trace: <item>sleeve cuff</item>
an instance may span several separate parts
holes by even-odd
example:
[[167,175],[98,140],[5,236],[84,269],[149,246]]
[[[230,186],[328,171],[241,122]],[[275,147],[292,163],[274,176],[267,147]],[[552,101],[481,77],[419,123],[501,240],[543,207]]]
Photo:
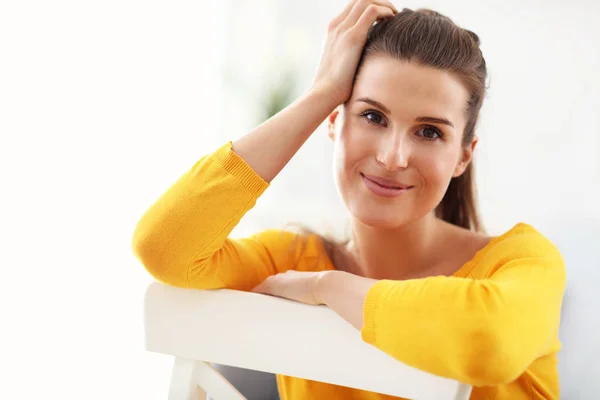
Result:
[[269,187],[269,183],[263,179],[236,153],[232,150],[232,142],[229,141],[215,152],[216,159],[221,166],[232,175],[236,177],[246,189],[250,191],[254,196],[258,197]]
[[384,295],[391,281],[381,280],[372,286],[367,293],[363,308],[363,326],[361,330],[361,337],[367,343],[375,345],[377,328],[376,322],[377,318],[377,314],[382,303],[381,299]]

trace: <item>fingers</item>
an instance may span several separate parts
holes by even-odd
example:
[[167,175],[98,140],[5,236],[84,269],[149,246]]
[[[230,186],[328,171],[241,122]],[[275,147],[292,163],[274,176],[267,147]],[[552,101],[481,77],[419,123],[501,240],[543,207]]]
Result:
[[347,17],[340,23],[339,28],[342,30],[346,30],[356,25],[360,19],[364,17],[365,13],[367,13],[367,18],[372,20],[372,24],[376,19],[388,16],[393,16],[397,11],[394,5],[388,0],[359,0],[351,4],[353,5]]
[[358,0],[350,0],[344,9],[341,14],[340,14],[330,22],[329,26],[330,28],[334,28],[336,27],[347,18],[355,4]]
[[370,5],[360,17],[354,27],[357,31],[365,34],[373,24],[377,20],[382,18],[394,16],[394,12],[390,8],[382,6],[376,5]]

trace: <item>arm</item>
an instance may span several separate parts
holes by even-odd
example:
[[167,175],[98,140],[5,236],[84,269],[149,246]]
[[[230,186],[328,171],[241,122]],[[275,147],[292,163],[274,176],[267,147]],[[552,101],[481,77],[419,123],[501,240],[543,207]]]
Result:
[[380,5],[353,1],[328,25],[328,33],[318,70],[310,90],[275,116],[236,141],[203,158],[179,179],[143,216],[136,226],[132,241],[133,251],[155,278],[176,286],[202,288],[228,287],[248,290],[263,279],[279,271],[271,253],[260,240],[252,239],[235,242],[227,237],[247,211],[253,207],[257,199],[308,138],[334,108],[350,97],[353,80],[368,30],[376,20],[394,15],[395,9],[391,3]]
[[442,276],[402,281],[381,280],[377,281],[335,271],[326,273],[316,286],[316,296],[354,326],[360,329],[363,339],[403,362],[425,371],[477,386],[502,384],[514,380],[537,358],[544,354],[556,335],[559,323],[560,309],[565,282],[565,269],[559,254],[555,249],[548,249],[547,254],[512,259],[504,263],[490,278],[482,280]]
[[[266,232],[254,237],[236,240],[227,237],[270,184],[252,168],[260,169],[267,179],[276,175],[324,118],[330,107],[327,102],[325,92],[314,89],[265,123],[233,144],[228,143],[213,153],[202,158],[188,171],[184,174],[146,211],[136,226],[132,241],[133,252],[146,268],[156,279],[174,286],[207,289],[227,287],[233,289],[248,290],[269,276],[283,271],[292,266],[287,260],[286,253],[294,235],[278,231]],[[231,146],[236,146],[255,166],[250,165]]]
[[244,136],[234,141],[232,146],[234,151],[265,181],[270,183],[282,170],[310,136],[334,109],[338,105],[328,92],[319,88],[314,88],[302,96],[292,104]]
[[132,248],[135,255],[154,278],[171,286],[202,289],[229,288],[239,290],[249,290],[267,277],[295,267],[299,270],[306,270],[313,266],[318,244],[317,238],[308,238],[302,258],[295,252],[290,252],[299,238],[295,233],[278,230],[267,230],[246,238],[234,239],[227,237],[247,211],[251,209],[260,195],[268,186],[232,149],[229,142],[214,153],[203,158],[171,186],[146,212],[136,225],[132,241]]
[[379,281],[374,279],[367,278],[355,275],[342,271],[335,270],[325,272],[318,278],[314,287],[314,296],[316,300],[316,304],[323,304],[330,308],[338,314],[357,329],[361,330],[363,323],[363,309],[368,292]]

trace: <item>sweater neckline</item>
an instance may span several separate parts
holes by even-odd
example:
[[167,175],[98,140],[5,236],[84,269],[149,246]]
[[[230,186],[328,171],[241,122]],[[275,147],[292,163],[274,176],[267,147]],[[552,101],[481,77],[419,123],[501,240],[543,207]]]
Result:
[[[528,229],[531,229],[531,226],[523,222],[519,222],[512,227],[512,228],[497,236],[493,236],[485,246],[478,250],[472,258],[461,266],[461,267],[450,276],[455,277],[467,277],[478,263],[480,262],[482,258],[486,256],[496,244],[517,233],[522,232]],[[326,254],[322,241],[319,241],[320,250],[314,249],[315,254],[313,255],[316,257],[320,254]],[[335,266],[329,257],[325,257],[327,265],[326,269],[336,270]]]

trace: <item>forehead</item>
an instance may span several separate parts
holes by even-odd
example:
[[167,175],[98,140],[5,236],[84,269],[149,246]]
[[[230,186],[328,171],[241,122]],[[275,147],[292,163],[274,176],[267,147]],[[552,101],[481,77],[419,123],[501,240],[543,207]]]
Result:
[[392,115],[400,115],[408,117],[427,115],[432,115],[448,118],[456,124],[464,124],[466,106],[469,95],[467,89],[458,77],[449,72],[410,62],[397,60],[389,57],[378,56],[366,58],[354,85],[351,102],[360,97],[368,97],[381,103],[391,110]]

